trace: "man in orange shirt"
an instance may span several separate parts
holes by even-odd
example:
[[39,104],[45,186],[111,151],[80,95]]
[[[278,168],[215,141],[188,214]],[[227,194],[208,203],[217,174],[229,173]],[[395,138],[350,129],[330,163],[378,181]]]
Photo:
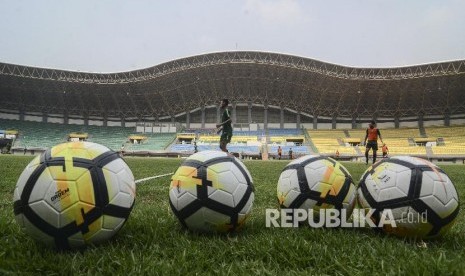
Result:
[[384,143],[383,142],[382,150],[383,158],[387,158],[387,157],[389,150],[386,144]]
[[278,147],[278,151],[277,149],[279,160],[281,160],[282,154],[282,149],[279,145]]
[[383,142],[380,131],[377,127],[376,129],[376,123],[373,119],[369,125],[369,129],[368,127],[366,131],[366,135],[364,141],[365,146],[366,144],[365,158],[366,156],[366,164],[368,164],[368,157],[370,149],[373,149],[373,165],[376,161],[376,154],[378,149],[378,145],[377,141],[379,136],[379,138],[382,144]]

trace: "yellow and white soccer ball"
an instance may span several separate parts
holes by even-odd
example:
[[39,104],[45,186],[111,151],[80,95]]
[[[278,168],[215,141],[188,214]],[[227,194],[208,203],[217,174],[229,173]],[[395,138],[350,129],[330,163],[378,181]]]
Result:
[[380,212],[387,209],[391,211],[395,222],[395,228],[390,224],[383,226],[382,230],[387,233],[402,237],[423,238],[433,238],[443,235],[453,224],[459,212],[459,199],[454,185],[444,171],[432,163],[424,159],[406,156],[398,156],[382,160],[367,169],[361,178],[358,193],[358,204],[363,208],[376,210],[371,218],[377,225],[380,219]]
[[277,197],[281,208],[311,210],[313,211],[313,217],[319,217],[321,209],[337,209],[340,213],[344,210],[347,219],[351,216],[356,202],[356,188],[350,174],[344,166],[335,160],[329,157],[313,155],[308,155],[299,158],[288,164],[283,170],[279,178],[277,188]]
[[183,162],[172,177],[169,193],[170,205],[172,210],[183,226],[195,232],[230,232],[240,229],[243,225],[252,208],[254,196],[253,180],[245,165],[238,159],[223,152],[217,151],[203,151],[192,155]]
[[116,153],[101,145],[88,142],[71,142],[58,145],[53,147],[31,161],[19,177],[14,192],[14,211],[16,220],[24,231],[37,240],[60,249],[66,249],[82,247],[88,244],[96,244],[107,240],[114,236],[126,221],[132,209],[135,198],[135,184],[133,174],[127,165]]

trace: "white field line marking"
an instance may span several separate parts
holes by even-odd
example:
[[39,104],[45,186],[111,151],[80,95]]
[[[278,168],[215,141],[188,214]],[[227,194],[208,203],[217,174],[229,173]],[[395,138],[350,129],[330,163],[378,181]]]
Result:
[[135,181],[136,184],[147,181],[153,179],[161,178],[167,176],[175,174],[173,173],[166,173],[168,174],[157,175],[153,176],[140,179],[136,180]]

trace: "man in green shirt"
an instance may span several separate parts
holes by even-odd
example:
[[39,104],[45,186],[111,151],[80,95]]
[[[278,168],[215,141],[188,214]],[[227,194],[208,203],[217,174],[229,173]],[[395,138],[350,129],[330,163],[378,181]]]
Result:
[[222,151],[227,152],[229,152],[228,151],[226,147],[228,143],[230,143],[233,131],[231,121],[230,113],[228,109],[229,101],[228,99],[223,99],[221,102],[221,111],[222,109],[221,123],[216,125],[216,127],[221,129],[218,131],[222,131],[221,137],[220,140],[220,147]]

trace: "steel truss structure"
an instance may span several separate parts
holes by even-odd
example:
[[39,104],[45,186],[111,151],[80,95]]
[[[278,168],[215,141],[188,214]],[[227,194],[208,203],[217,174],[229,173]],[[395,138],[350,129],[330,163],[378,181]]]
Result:
[[392,68],[355,68],[327,63],[307,58],[275,53],[238,51],[206,54],[175,60],[145,69],[118,73],[86,73],[24,66],[0,63],[0,110],[22,114],[58,114],[64,118],[73,117],[86,119],[91,118],[115,118],[125,121],[158,121],[168,117],[172,122],[184,114],[187,119],[193,110],[202,109],[203,123],[205,107],[217,106],[220,98],[229,98],[234,105],[261,106],[265,111],[268,107],[291,110],[299,116],[306,116],[315,121],[319,118],[330,118],[334,121],[364,118],[389,118],[397,120],[407,117],[442,116],[446,119],[453,114],[465,114],[465,60]]

